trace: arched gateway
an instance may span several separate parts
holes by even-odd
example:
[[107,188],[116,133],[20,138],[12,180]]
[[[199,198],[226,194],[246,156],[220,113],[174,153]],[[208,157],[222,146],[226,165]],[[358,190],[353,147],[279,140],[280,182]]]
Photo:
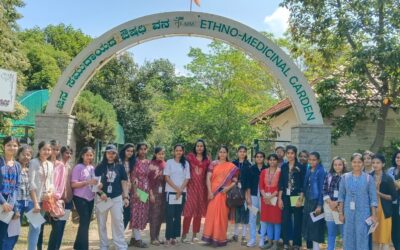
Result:
[[35,141],[57,138],[64,144],[74,145],[73,130],[74,118],[71,114],[75,102],[81,91],[96,72],[118,53],[138,44],[155,39],[173,36],[197,36],[220,40],[242,50],[265,66],[280,83],[292,102],[299,126],[292,129],[292,143],[296,144],[301,148],[305,147],[319,150],[324,155],[329,154],[330,148],[330,128],[323,125],[323,120],[313,91],[302,73],[285,52],[270,40],[255,30],[239,22],[223,17],[206,13],[192,12],[166,12],[147,16],[132,20],[113,28],[95,40],[86,48],[76,56],[60,77],[53,91],[45,113],[37,117],[35,136]]

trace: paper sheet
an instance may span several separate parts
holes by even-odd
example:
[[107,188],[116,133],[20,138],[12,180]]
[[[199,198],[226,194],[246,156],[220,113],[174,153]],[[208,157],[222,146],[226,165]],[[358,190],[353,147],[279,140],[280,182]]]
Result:
[[316,222],[324,218],[324,213],[319,214],[321,215],[315,216],[313,211],[312,213],[311,211],[310,216],[313,222]]
[[8,212],[4,212],[2,206],[0,206],[0,220],[7,224],[9,224],[14,214],[14,212],[12,211]]
[[180,197],[177,201],[176,196],[175,194],[169,194],[168,200],[168,204],[173,205],[178,205],[182,204],[182,196],[180,196]]
[[94,180],[95,178],[98,182],[97,181],[97,185],[92,185],[91,188],[92,192],[93,192],[95,193],[101,191],[98,189],[98,185],[99,185],[101,181],[101,177],[93,177]]
[[139,199],[141,202],[146,203],[149,197],[149,194],[138,188],[136,190],[137,196],[138,194]]
[[249,210],[252,214],[256,216],[259,210],[257,207],[251,206],[250,205]]
[[33,213],[33,209],[31,210],[25,214],[25,215],[28,220],[32,225],[33,227],[38,228],[42,225],[45,221],[44,217],[40,214],[42,213]]
[[[295,207],[297,202],[300,197],[301,196],[290,196],[291,207]],[[303,207],[304,205],[304,201],[302,205]]]
[[65,213],[63,217],[62,215],[61,219],[60,217],[59,220],[64,221],[68,221],[71,213],[71,210],[69,209],[65,209]]
[[112,207],[113,205],[113,201],[109,198],[105,201],[100,200],[100,201],[96,203],[96,207],[99,211],[100,212],[102,213],[106,211]]
[[378,222],[376,223],[371,225],[369,229],[368,234],[370,234],[374,232],[379,224]]
[[8,226],[8,232],[7,230],[8,236],[9,237],[13,237],[19,235],[21,230],[20,218],[12,220],[11,220]]
[[332,211],[332,216],[333,214],[334,221],[336,225],[339,225],[344,224],[340,221],[339,217],[339,213],[335,211]]
[[276,206],[278,198],[276,196],[272,198],[271,197],[270,201],[272,205],[272,206]]

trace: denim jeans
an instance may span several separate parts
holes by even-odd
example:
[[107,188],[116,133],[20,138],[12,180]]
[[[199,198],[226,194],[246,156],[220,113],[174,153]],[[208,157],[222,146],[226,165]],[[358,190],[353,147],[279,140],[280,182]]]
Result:
[[[40,226],[37,228],[35,228],[30,222],[29,224],[28,241],[28,250],[36,250],[38,241],[39,240],[39,236],[41,232],[41,226]],[[41,211],[40,213],[44,216],[44,212]],[[42,205],[40,202],[39,204],[40,208]]]
[[[66,223],[66,221],[64,220],[57,220],[51,219],[51,223],[52,229],[50,234],[48,246],[48,250],[59,250],[61,246],[63,236]],[[65,204],[65,209],[67,210],[71,210],[72,208],[72,201],[70,202]]]
[[328,238],[328,245],[327,249],[330,250],[334,250],[335,248],[335,244],[336,238],[339,232],[343,232],[343,225],[338,225],[333,221],[326,221],[327,226]]
[[[249,218],[250,238],[249,242],[251,243],[255,243],[256,242],[257,230],[257,215],[254,215],[255,214],[250,211]],[[258,209],[260,208],[259,203],[259,197],[255,196],[251,196],[251,198],[252,206],[258,208]]]
[[87,200],[83,198],[74,195],[73,200],[74,204],[77,211],[79,215],[79,225],[74,245],[74,249],[84,250],[88,250],[89,248],[89,227],[91,220],[92,213],[94,205],[94,200],[90,201]]
[[[20,214],[20,221],[22,224],[23,215],[29,211],[33,208],[33,204],[31,201],[27,201],[22,200],[18,201],[18,207]],[[15,236],[11,237],[5,236],[5,237],[3,240],[2,248],[0,248],[0,249],[5,250],[13,250],[18,240],[19,236]]]

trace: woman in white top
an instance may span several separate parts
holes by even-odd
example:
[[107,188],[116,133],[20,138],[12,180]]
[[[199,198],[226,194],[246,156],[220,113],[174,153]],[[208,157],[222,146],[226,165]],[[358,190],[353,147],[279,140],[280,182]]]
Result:
[[[39,151],[37,157],[31,160],[29,164],[29,176],[30,194],[33,204],[33,213],[37,213],[41,212],[43,215],[42,206],[42,201],[47,199],[54,194],[53,179],[53,164],[48,159],[51,153],[51,146],[49,142],[43,141],[39,143],[38,148]],[[35,227],[31,224],[29,225],[28,244],[28,250],[35,250],[37,245],[41,227]]]
[[180,237],[181,225],[181,216],[186,197],[186,186],[189,181],[190,177],[190,169],[189,164],[186,160],[184,156],[184,146],[180,144],[174,145],[174,158],[167,161],[166,166],[164,170],[164,174],[166,182],[166,197],[167,201],[166,208],[166,244],[169,245],[169,244],[174,245],[176,244],[176,238]]

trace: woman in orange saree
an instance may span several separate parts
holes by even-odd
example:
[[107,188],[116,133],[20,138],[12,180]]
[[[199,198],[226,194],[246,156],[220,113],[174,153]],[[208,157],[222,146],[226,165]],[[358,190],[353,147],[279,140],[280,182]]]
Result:
[[220,146],[218,153],[218,160],[211,163],[207,174],[207,185],[209,202],[206,215],[203,235],[202,240],[209,244],[216,246],[225,246],[227,243],[227,239],[228,219],[229,209],[226,204],[226,200],[227,198],[226,193],[234,186],[237,181],[238,169],[233,163],[229,162],[228,155],[228,148],[225,146]]

